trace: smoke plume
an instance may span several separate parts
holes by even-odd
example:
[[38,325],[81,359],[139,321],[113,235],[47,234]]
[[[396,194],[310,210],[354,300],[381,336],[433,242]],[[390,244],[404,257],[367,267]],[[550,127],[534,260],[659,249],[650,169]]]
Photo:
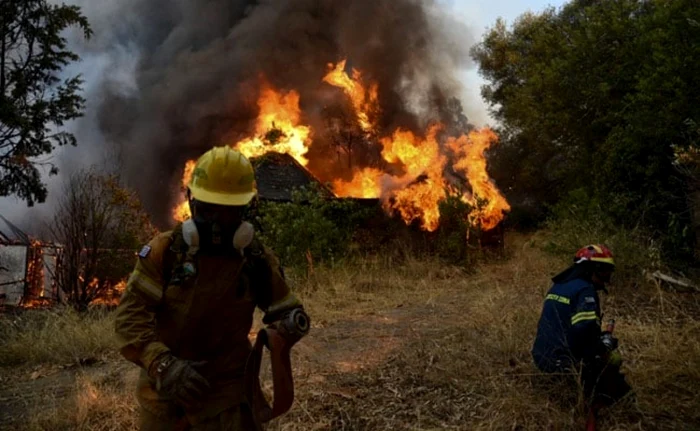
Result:
[[[185,161],[191,159],[215,145],[233,143],[251,133],[258,111],[256,102],[262,82],[278,89],[299,91],[304,122],[313,126],[314,131],[322,130],[329,107],[342,109],[348,102],[341,92],[321,82],[331,63],[347,58],[349,67],[360,69],[364,78],[378,83],[381,114],[378,133],[399,127],[420,132],[429,120],[441,120],[449,127],[465,127],[466,121],[455,98],[461,91],[455,72],[467,66],[472,35],[464,25],[446,16],[434,1],[402,0],[358,0],[347,2],[332,0],[233,0],[83,0],[83,8],[95,31],[95,37],[80,47],[83,64],[105,73],[96,88],[87,89],[89,115],[78,123],[77,134],[84,151],[117,154],[123,178],[138,191],[146,207],[161,227],[170,223],[170,210]],[[336,169],[328,157],[311,157],[311,171],[324,173]],[[316,133],[310,155],[331,153],[330,145],[321,133]],[[80,137],[90,137],[87,144]]]

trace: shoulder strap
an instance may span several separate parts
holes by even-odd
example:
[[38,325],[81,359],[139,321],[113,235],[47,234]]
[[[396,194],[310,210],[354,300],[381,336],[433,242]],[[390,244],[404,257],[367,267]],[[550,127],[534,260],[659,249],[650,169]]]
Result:
[[163,258],[163,267],[162,265],[163,273],[163,297],[167,289],[172,278],[175,260],[177,259],[176,253],[169,247],[165,252]]
[[248,278],[251,284],[251,291],[257,304],[267,304],[270,300],[270,293],[266,291],[269,290],[270,279],[269,278],[271,269],[265,255],[265,250],[261,241],[255,236],[250,244],[244,249],[244,256],[245,260],[243,270],[244,273]]
[[165,251],[162,264],[163,300],[164,300],[166,291],[172,279],[176,262],[181,260],[181,256],[186,252],[187,246],[183,238],[182,231],[182,224],[178,224],[172,231],[170,245]]

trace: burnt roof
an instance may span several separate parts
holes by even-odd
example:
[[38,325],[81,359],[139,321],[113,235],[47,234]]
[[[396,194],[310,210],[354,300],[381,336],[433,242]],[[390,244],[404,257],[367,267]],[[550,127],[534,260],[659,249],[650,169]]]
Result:
[[292,192],[296,189],[303,187],[307,188],[314,185],[327,192],[330,197],[334,195],[304,167],[291,156],[286,154],[274,153],[269,153],[262,156],[250,159],[255,168],[256,183],[260,199],[278,201],[292,201]]

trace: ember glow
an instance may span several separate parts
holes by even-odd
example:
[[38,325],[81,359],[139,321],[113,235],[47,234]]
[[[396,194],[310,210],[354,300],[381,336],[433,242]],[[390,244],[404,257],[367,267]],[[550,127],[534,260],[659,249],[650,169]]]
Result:
[[33,298],[40,298],[44,296],[44,275],[43,252],[41,241],[32,239],[31,242],[31,246],[27,248],[27,260],[26,281],[29,288],[29,296]]
[[[344,59],[335,65],[331,64],[323,82],[339,88],[351,102],[359,128],[382,149],[380,165],[354,167],[351,175],[339,171],[330,184],[337,197],[380,199],[385,210],[390,213],[397,214],[408,224],[418,222],[423,230],[435,231],[440,225],[439,203],[446,199],[447,192],[455,193],[464,189],[461,199],[476,209],[464,217],[473,225],[487,231],[496,227],[510,207],[487,173],[485,151],[499,139],[489,128],[474,130],[459,136],[442,136],[446,127],[435,121],[422,133],[400,128],[388,131],[378,131],[377,126],[381,110],[379,104],[379,89],[376,83],[364,81],[362,72],[352,69],[352,78],[345,70],[346,63]],[[312,145],[312,128],[302,123],[303,117],[299,104],[299,95],[295,90],[279,91],[264,84],[258,100],[259,111],[254,136],[231,145],[248,157],[256,157],[271,152],[290,154],[304,166],[309,166],[309,151]],[[173,216],[175,220],[181,221],[189,217],[189,207],[184,201],[174,209]],[[185,167],[182,182],[184,187],[188,182],[194,162],[190,160]],[[448,180],[446,173],[449,169],[463,177],[463,184],[455,184],[455,179]]]

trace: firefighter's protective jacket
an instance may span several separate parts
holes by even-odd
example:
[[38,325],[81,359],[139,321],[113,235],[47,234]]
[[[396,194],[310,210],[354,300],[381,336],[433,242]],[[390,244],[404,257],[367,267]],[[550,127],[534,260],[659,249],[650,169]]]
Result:
[[116,332],[119,340],[121,353],[129,360],[142,367],[137,390],[137,398],[142,407],[161,417],[169,417],[177,413],[178,407],[156,391],[147,371],[155,358],[168,351],[177,357],[188,360],[208,361],[201,374],[210,381],[212,389],[200,406],[184,411],[190,423],[195,424],[206,418],[210,418],[244,401],[243,378],[246,360],[251,350],[249,335],[252,326],[254,309],[258,307],[265,313],[265,322],[284,311],[301,305],[289,289],[277,259],[271,251],[256,240],[247,248],[245,254],[208,255],[200,252],[191,259],[197,271],[194,276],[183,276],[181,269],[188,245],[182,240],[182,230],[179,225],[175,230],[158,235],[143,249],[116,312]]
[[599,296],[592,282],[582,278],[576,278],[560,283],[555,283],[546,295],[532,351],[533,358],[539,369],[548,372],[562,371],[577,364],[582,360],[592,357],[597,351],[601,334],[600,323],[601,316]]

